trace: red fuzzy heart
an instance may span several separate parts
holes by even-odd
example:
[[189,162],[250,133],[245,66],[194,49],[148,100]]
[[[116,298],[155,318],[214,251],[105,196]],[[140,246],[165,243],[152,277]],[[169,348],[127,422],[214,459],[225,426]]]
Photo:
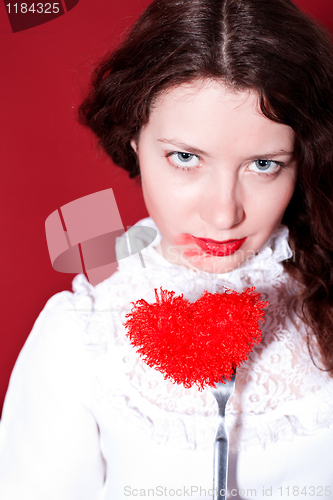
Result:
[[264,311],[261,309],[267,306],[268,302],[260,301],[260,294],[255,292],[253,287],[240,294],[227,288],[224,294],[205,292],[196,302],[192,303],[180,296],[174,298],[175,292],[161,289],[160,296],[155,288],[156,303],[149,304],[143,298],[135,302],[131,312],[126,315],[127,320],[124,324],[130,341],[147,365],[160,371],[165,378],[189,388],[195,383],[201,391],[206,385],[214,386],[215,382],[222,382],[224,378],[230,380],[234,369],[246,360],[254,345],[260,343],[261,333],[259,326],[264,323]]

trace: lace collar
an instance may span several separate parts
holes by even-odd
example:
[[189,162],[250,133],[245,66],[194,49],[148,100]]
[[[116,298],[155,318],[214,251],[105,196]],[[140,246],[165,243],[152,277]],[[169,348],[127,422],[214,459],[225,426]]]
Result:
[[[204,291],[223,293],[223,286],[239,291],[254,285],[264,300],[269,300],[261,344],[255,347],[249,358],[238,370],[235,392],[227,407],[228,416],[227,421],[237,439],[230,447],[235,450],[258,444],[262,445],[282,439],[291,439],[294,434],[315,434],[320,429],[332,423],[332,382],[309,361],[304,326],[299,320],[290,321],[288,306],[295,294],[295,283],[284,270],[282,262],[292,256],[288,241],[288,227],[281,226],[255,256],[230,273],[214,274],[196,271],[181,265],[173,265],[155,250],[162,237],[153,220],[147,217],[137,223],[135,235],[140,252],[118,260],[119,270],[94,288],[83,275],[77,275],[73,282],[73,303],[77,319],[82,322],[87,347],[96,363],[96,400],[100,400],[111,418],[130,419],[150,428],[157,440],[167,441],[176,447],[204,447],[213,440],[216,430],[216,402],[208,390],[203,392],[204,400],[195,388],[187,389],[166,382],[160,373],[144,365],[126,339],[122,324],[133,301],[143,298],[149,302],[155,301],[154,289],[162,286],[191,301],[197,300]],[[117,255],[126,256],[127,237],[126,233],[116,241]],[[153,242],[151,227],[156,231]],[[112,384],[118,384],[116,390]]]
[[[288,243],[289,231],[286,225],[280,225],[276,231],[261,249],[252,258],[248,259],[237,268],[229,273],[210,273],[194,270],[182,265],[172,263],[165,259],[156,249],[161,240],[162,236],[157,226],[151,217],[147,217],[136,223],[134,227],[141,229],[135,233],[137,248],[142,248],[142,256],[135,254],[128,258],[121,258],[118,263],[120,271],[125,273],[138,271],[138,267],[143,268],[143,261],[147,269],[158,268],[172,274],[174,272],[180,273],[186,280],[199,279],[206,281],[214,281],[236,290],[243,289],[245,285],[244,281],[250,275],[255,282],[265,274],[266,280],[269,276],[272,280],[283,272],[282,262],[292,257],[292,252]],[[126,254],[128,246],[127,241],[127,232],[119,238],[117,238],[116,247],[117,257]],[[153,242],[151,242],[151,232],[150,227],[156,231],[156,236]]]

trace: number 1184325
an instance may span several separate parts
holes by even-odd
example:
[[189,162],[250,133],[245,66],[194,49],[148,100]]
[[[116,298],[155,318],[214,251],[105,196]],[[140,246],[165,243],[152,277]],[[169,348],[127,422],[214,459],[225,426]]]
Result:
[[56,14],[60,12],[60,3],[44,3],[38,2],[40,3],[30,3],[32,4],[24,3],[9,3],[5,5],[8,11],[8,14],[16,14],[20,13],[23,14],[27,13],[46,14]]

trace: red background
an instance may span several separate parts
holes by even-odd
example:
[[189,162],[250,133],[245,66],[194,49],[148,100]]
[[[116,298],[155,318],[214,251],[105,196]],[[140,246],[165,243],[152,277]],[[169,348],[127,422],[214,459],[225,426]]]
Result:
[[[129,179],[126,172],[112,165],[105,155],[96,149],[94,139],[76,123],[76,109],[89,77],[90,68],[110,48],[115,46],[128,26],[132,24],[150,0],[80,0],[76,7],[64,15],[48,23],[20,32],[12,33],[4,4],[0,4],[0,54],[1,82],[0,103],[1,207],[1,296],[2,314],[0,333],[0,409],[6,391],[11,370],[36,318],[50,296],[64,289],[70,290],[74,275],[58,273],[52,269],[46,243],[44,225],[48,215],[61,206],[83,196],[112,187],[124,225],[132,225],[147,214],[138,181]],[[297,0],[299,7],[316,17],[333,32],[333,0]]]

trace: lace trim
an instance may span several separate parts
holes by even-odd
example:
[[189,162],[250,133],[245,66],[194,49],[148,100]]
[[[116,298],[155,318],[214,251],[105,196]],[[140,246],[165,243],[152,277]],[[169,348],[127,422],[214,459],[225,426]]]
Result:
[[[209,448],[215,435],[217,423],[217,405],[209,390],[199,393],[196,388],[185,389],[164,380],[162,375],[146,366],[128,343],[122,324],[131,307],[130,302],[142,298],[154,301],[154,288],[162,286],[180,293],[190,300],[197,300],[205,290],[223,293],[223,286],[241,290],[252,285],[271,303],[267,310],[261,343],[250,355],[248,361],[239,368],[236,380],[236,390],[227,407],[227,424],[230,435],[230,447],[233,452],[255,445],[263,446],[281,439],[291,439],[295,435],[314,434],[323,428],[333,424],[333,381],[313,366],[308,354],[304,326],[298,319],[288,317],[288,307],[296,290],[296,285],[284,271],[281,262],[291,256],[288,240],[288,229],[282,226],[258,255],[231,273],[220,275],[196,272],[183,266],[174,266],[153,249],[159,243],[160,234],[142,253],[146,267],[142,266],[140,256],[136,254],[119,262],[119,271],[94,288],[81,274],[73,280],[75,314],[86,332],[86,344],[96,364],[95,399],[114,421],[137,425],[148,433],[154,441],[166,443],[177,448]],[[137,226],[148,224],[154,228],[152,219],[143,219]]]

